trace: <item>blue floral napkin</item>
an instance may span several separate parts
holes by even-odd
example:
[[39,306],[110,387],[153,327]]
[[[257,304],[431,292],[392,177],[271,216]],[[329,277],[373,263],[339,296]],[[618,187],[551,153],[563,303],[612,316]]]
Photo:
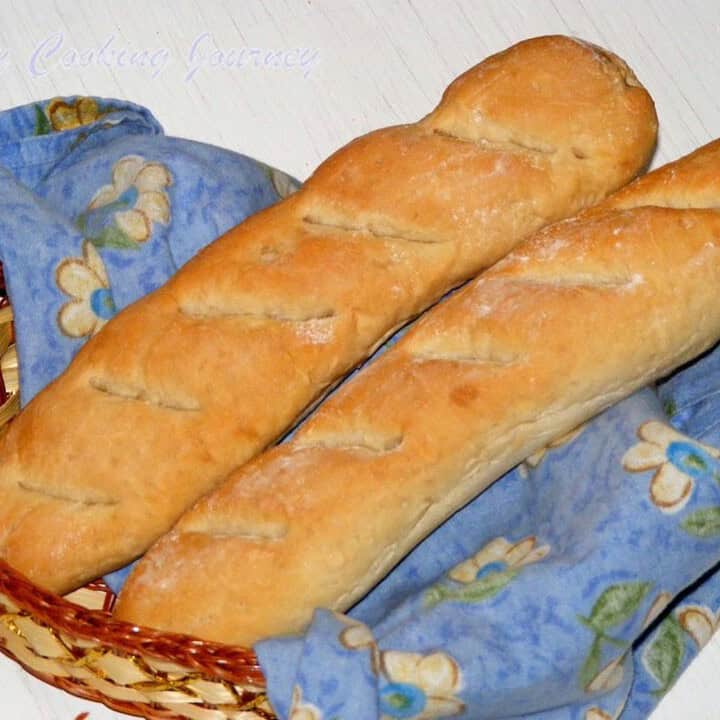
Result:
[[298,185],[291,177],[247,157],[216,147],[167,136],[148,110],[125,101],[70,96],[0,112],[0,254],[15,312],[23,405],[63,370],[83,343],[122,308],[165,282],[177,269],[209,242],[247,217],[292,191]]

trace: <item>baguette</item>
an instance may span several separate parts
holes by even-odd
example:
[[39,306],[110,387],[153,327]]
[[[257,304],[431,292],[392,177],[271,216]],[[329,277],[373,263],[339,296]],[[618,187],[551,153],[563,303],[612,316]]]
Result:
[[429,311],[401,340],[333,394],[288,440],[255,459],[195,506],[137,565],[120,595],[116,617],[144,625],[247,646],[268,636],[302,630],[317,606],[344,611],[357,601],[427,534],[514,465],[615,402],[702,352],[720,339],[720,210],[720,145],[720,140],[681,160],[648,175],[593,209],[544,229],[451,298]]
[[490,58],[454,81],[437,108],[417,124],[384,129],[356,140],[327,160],[298,193],[241,224],[203,251],[162,288],[121,312],[87,343],[64,374],[28,405],[0,442],[0,555],[37,584],[64,593],[137,557],[199,497],[282,434],[304,410],[393,331],[458,284],[495,262],[531,231],[594,202],[632,178],[646,164],[655,142],[656,120],[651,100],[622,61],[596,48],[561,36],[530,40]]

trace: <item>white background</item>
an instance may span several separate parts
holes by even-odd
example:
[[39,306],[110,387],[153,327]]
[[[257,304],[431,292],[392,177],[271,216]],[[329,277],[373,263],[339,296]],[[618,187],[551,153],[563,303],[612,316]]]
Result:
[[[320,0],[209,0],[93,2],[0,1],[0,109],[58,95],[88,94],[129,99],[152,109],[169,134],[213,143],[253,155],[304,179],[324,157],[355,136],[383,125],[414,121],[431,109],[451,79],[489,54],[529,36],[551,33],[573,34],[606,46],[625,58],[654,97],[662,128],[654,165],[671,160],[720,135],[720,5],[712,0],[658,2],[582,0],[453,0],[383,0],[359,2]],[[21,720],[72,720],[82,711],[90,711],[90,720],[125,717],[88,702],[78,700],[33,680],[4,658],[0,660],[0,717]],[[653,720],[719,720],[720,689],[714,689],[720,668],[720,639],[706,649],[654,714]],[[268,51],[281,68],[263,62]],[[243,66],[237,64],[242,48],[245,52]]]

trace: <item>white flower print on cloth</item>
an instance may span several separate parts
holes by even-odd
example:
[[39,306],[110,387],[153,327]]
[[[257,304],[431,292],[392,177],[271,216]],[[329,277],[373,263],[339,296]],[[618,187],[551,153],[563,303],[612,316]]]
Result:
[[617,720],[620,716],[624,708],[623,704],[612,716],[608,713],[596,706],[590,708],[585,712],[584,720]]
[[393,651],[381,652],[381,673],[386,682],[380,684],[380,707],[382,720],[400,719],[427,720],[449,717],[461,713],[465,706],[454,696],[461,688],[461,674],[459,666],[451,656],[443,652],[436,652],[426,655]]
[[341,622],[350,623],[348,627],[343,630],[340,635],[340,641],[342,645],[351,650],[369,650],[371,654],[371,664],[373,672],[377,675],[380,671],[380,661],[379,652],[372,633],[366,625],[353,621],[348,618],[337,615],[336,616]]
[[720,614],[714,612],[708,607],[696,605],[690,605],[677,609],[676,616],[680,625],[685,632],[691,637],[698,649],[701,649],[706,646],[720,625]]
[[672,594],[668,591],[661,591],[655,598],[644,619],[642,627],[644,629],[648,628],[659,616],[668,605],[672,599]]
[[537,562],[547,556],[550,549],[548,545],[537,545],[535,537],[529,536],[514,544],[502,537],[497,538],[488,543],[477,553],[472,557],[456,566],[448,573],[450,578],[461,583],[470,583],[480,579],[492,573],[499,573],[518,569],[526,565]]
[[97,250],[90,241],[85,240],[82,247],[83,258],[67,258],[58,265],[55,275],[56,283],[60,290],[72,299],[61,307],[57,317],[58,326],[65,335],[74,338],[80,338],[97,333],[116,312],[116,308],[113,298],[104,264]]
[[584,689],[586,693],[607,692],[617,689],[623,680],[624,676],[624,671],[623,664],[626,658],[625,654],[611,661],[586,685]]
[[367,627],[358,623],[353,623],[340,633],[340,642],[350,650],[370,650],[372,657],[372,668],[379,677],[379,688],[381,720],[431,720],[459,715],[466,707],[456,696],[462,686],[462,675],[459,664],[446,652],[435,652],[424,655],[417,653],[394,651],[379,651],[372,635]]
[[103,246],[129,249],[136,248],[150,238],[155,223],[169,224],[171,216],[169,199],[165,190],[172,182],[171,174],[163,164],[146,161],[142,156],[132,155],[119,159],[113,167],[111,184],[101,187],[91,200],[86,211],[75,222],[85,237],[99,247]]
[[656,469],[650,484],[650,496],[652,503],[665,513],[674,513],[680,511],[687,503],[692,495],[695,484],[700,478],[709,477],[716,481],[720,480],[720,464],[717,459],[720,455],[719,450],[694,441],[665,424],[658,421],[649,421],[638,428],[638,435],[641,441],[626,452],[622,460],[623,467],[629,472],[640,472]]
[[451,584],[441,581],[428,589],[425,594],[425,606],[432,607],[442,602],[455,601],[475,604],[491,599],[507,586],[525,566],[539,561],[546,557],[550,551],[550,545],[538,545],[535,536],[529,536],[513,544],[503,537],[496,538],[488,543],[475,555],[457,565],[448,572],[448,578],[455,582]]
[[288,718],[291,720],[323,720],[323,713],[313,704],[304,702],[302,696],[302,689],[296,684],[293,690],[292,703]]
[[596,706],[586,711],[584,720],[614,720],[611,716]]

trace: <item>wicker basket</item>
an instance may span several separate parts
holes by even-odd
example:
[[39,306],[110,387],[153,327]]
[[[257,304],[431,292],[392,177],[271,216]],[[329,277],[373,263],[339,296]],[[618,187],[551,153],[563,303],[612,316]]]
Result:
[[[275,718],[264,691],[265,682],[254,653],[248,649],[207,642],[188,636],[160,632],[113,620],[110,613],[116,597],[103,582],[91,583],[64,598],[53,595],[36,586],[0,560],[0,650],[38,678],[75,695],[102,703],[115,710],[153,720],[255,720]],[[0,266],[0,433],[19,411],[18,363],[14,345],[13,316],[5,291]]]

